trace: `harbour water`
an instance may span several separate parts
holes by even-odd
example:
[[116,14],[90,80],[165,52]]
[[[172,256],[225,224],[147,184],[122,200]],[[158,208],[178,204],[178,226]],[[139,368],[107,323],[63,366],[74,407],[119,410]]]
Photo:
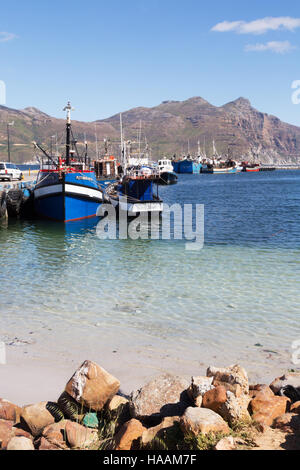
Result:
[[180,175],[178,185],[161,188],[160,194],[166,203],[197,203],[205,205],[205,247],[199,252],[185,251],[185,240],[101,240],[96,235],[96,221],[65,226],[45,221],[10,221],[0,227],[1,266],[0,275],[0,339],[12,349],[21,347],[24,354],[36,359],[81,362],[85,359],[91,359],[125,378],[130,376],[134,385],[162,370],[191,375],[201,374],[208,364],[225,365],[238,362],[243,364],[254,378],[268,379],[288,368],[298,369],[292,362],[292,343],[300,338],[300,171],[279,171],[270,173],[214,175]]

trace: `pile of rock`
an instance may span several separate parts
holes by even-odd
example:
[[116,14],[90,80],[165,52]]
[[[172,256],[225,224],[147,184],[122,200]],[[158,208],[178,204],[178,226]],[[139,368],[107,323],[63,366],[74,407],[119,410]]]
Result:
[[[68,382],[64,391],[56,403],[43,402],[21,408],[5,400],[0,399],[0,448],[10,450],[55,450],[108,448],[117,450],[144,449],[168,430],[179,429],[183,436],[221,435],[225,436],[216,445],[216,450],[234,450],[238,444],[231,431],[239,422],[252,427],[254,422],[258,430],[263,433],[271,427],[290,433],[300,432],[300,374],[288,374],[273,381],[271,385],[249,385],[247,372],[238,365],[222,368],[208,367],[206,376],[194,376],[190,382],[183,378],[168,374],[162,375],[153,380],[127,398],[119,394],[120,382],[100,366],[90,361],[85,361]],[[104,414],[110,431],[109,437],[103,435],[103,420]]]

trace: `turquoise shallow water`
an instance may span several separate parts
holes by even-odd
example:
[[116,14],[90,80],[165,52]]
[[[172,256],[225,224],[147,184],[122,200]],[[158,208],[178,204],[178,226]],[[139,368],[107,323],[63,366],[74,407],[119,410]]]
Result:
[[166,368],[189,374],[197,373],[191,368],[213,362],[223,365],[240,361],[251,370],[267,376],[269,368],[293,366],[291,362],[291,343],[300,338],[299,316],[300,312],[300,172],[280,171],[273,173],[226,175],[181,175],[178,185],[160,189],[164,202],[201,203],[205,204],[205,247],[199,252],[186,252],[184,241],[130,240],[101,240],[96,237],[96,222],[89,221],[87,225],[77,224],[66,227],[43,221],[31,222],[11,221],[0,228],[1,265],[0,336],[9,344],[16,337],[26,345],[26,354],[44,357],[55,354],[66,361],[72,349],[72,359],[81,360],[89,357],[110,363],[110,356],[121,358],[127,368],[147,363],[148,372]]

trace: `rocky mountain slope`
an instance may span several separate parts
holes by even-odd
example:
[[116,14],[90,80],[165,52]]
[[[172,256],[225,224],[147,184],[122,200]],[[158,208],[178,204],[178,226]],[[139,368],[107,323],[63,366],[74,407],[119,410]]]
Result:
[[[217,108],[198,96],[184,101],[166,101],[153,108],[138,107],[123,113],[124,132],[127,139],[137,140],[140,124],[142,128],[142,144],[147,140],[151,147],[154,159],[164,154],[169,156],[187,154],[189,147],[191,153],[197,154],[197,142],[200,141],[201,148],[205,147],[208,155],[212,154],[212,142],[214,138],[218,153],[226,153],[229,147],[233,157],[237,159],[258,160],[265,163],[300,163],[300,128],[284,123],[274,116],[263,113],[253,108],[247,99],[241,98]],[[63,142],[64,123],[63,119],[56,119],[33,107],[22,110],[16,110],[0,106],[0,159],[6,159],[7,152],[6,121],[14,121],[14,126],[10,127],[12,147],[12,158],[16,161],[26,161],[32,159],[34,154],[31,142],[35,140],[50,149],[51,136],[58,135],[58,142]],[[95,126],[97,131],[98,149],[103,150],[103,138],[111,138],[111,153],[119,154],[120,119],[118,114],[107,119],[89,123],[74,121],[73,128],[79,143],[83,142],[85,137],[89,143],[91,156],[95,156]],[[53,146],[56,140],[52,137]]]

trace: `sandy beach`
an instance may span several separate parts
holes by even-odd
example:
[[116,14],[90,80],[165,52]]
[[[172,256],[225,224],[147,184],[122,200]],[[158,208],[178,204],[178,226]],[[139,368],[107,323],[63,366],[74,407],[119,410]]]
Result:
[[46,355],[46,351],[38,344],[23,344],[15,346],[6,346],[7,365],[0,365],[1,398],[5,398],[21,406],[45,400],[56,400],[63,391],[68,380],[84,360],[89,359],[93,360],[120,380],[122,392],[129,395],[132,391],[137,390],[150,380],[163,373],[178,375],[190,380],[191,376],[205,375],[207,367],[212,366],[224,367],[239,363],[248,371],[250,383],[264,383],[269,384],[274,378],[282,375],[292,367],[287,356],[282,355],[278,356],[263,352],[259,361],[259,354],[255,365],[250,359],[242,361],[229,355],[227,360],[219,356],[211,359],[204,352],[198,355],[202,360],[192,359],[192,355],[186,354],[186,359],[181,359],[175,354],[170,353],[168,357],[157,350],[147,348],[133,349],[125,353],[118,351],[107,353],[108,345],[100,347],[93,352],[84,356],[81,351],[75,351],[73,357],[58,349]]

